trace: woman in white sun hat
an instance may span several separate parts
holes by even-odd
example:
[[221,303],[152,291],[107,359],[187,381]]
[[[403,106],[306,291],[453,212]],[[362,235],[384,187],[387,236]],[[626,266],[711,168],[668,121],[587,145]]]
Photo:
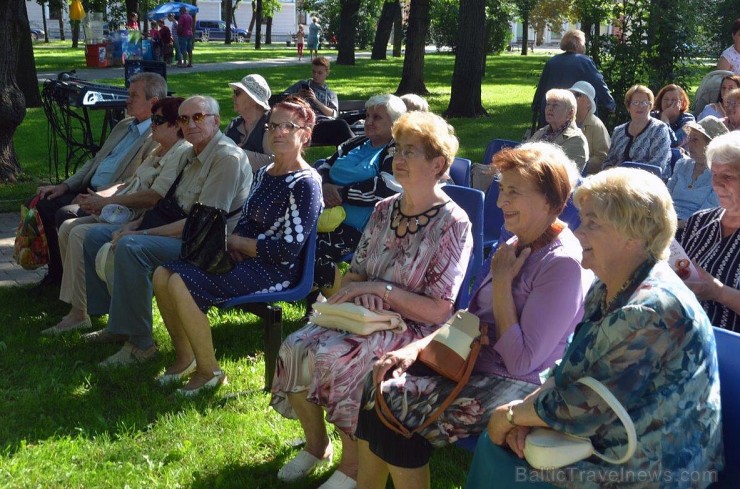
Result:
[[608,131],[603,123],[595,114],[596,107],[595,98],[595,89],[588,81],[578,81],[569,88],[576,98],[577,105],[576,112],[576,125],[584,134],[588,143],[589,155],[584,173],[586,175],[596,173],[601,170],[601,165],[608,152],[611,141]]
[[259,169],[270,163],[272,156],[271,152],[267,147],[267,142],[265,128],[268,118],[268,113],[270,109],[269,102],[271,91],[266,80],[260,74],[249,74],[240,81],[228,84],[233,90],[232,98],[234,109],[238,115],[230,122],[225,131],[225,135],[230,138],[247,153],[252,170],[256,173]]

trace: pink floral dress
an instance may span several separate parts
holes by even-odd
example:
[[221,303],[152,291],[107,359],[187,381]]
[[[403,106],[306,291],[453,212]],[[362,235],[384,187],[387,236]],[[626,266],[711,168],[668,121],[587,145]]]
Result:
[[[436,330],[441,325],[417,323],[406,319],[408,329],[403,333],[384,331],[365,336],[326,329],[311,323],[287,337],[280,349],[272,391],[271,406],[284,416],[294,419],[296,415],[287,399],[287,393],[306,392],[308,400],[325,408],[327,412],[327,419],[347,434],[354,434],[361,402],[363,381],[375,361],[386,352],[395,350]],[[392,283],[398,288],[430,297],[454,302],[464,277],[473,243],[470,223],[465,212],[454,203],[450,201],[417,233],[398,238],[390,226],[393,203],[402,196],[396,195],[378,203],[364,231],[351,266],[352,272],[364,275],[369,279]]]

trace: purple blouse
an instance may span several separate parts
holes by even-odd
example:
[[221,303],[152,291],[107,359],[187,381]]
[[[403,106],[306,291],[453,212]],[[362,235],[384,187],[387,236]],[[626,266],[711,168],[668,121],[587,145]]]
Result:
[[[570,229],[565,228],[556,239],[546,246],[534,252],[528,257],[512,287],[514,301],[520,322],[512,325],[500,339],[496,337],[492,307],[493,294],[490,267],[491,255],[482,269],[489,272],[472,295],[469,310],[490,326],[488,332],[490,343],[480,351],[475,368],[476,372],[488,373],[539,384],[539,373],[554,365],[555,361],[562,357],[568,338],[583,315],[584,299],[593,279],[593,273],[581,268],[582,248]],[[511,234],[503,230],[501,239],[506,240]]]

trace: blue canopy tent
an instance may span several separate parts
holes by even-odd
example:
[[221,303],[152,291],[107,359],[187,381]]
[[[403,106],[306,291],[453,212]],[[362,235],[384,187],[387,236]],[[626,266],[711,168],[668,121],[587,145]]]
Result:
[[191,4],[180,2],[168,2],[156,7],[147,13],[147,18],[151,20],[158,20],[167,17],[170,13],[179,14],[180,8],[185,7],[188,13],[192,15],[198,12],[199,8],[196,6]]

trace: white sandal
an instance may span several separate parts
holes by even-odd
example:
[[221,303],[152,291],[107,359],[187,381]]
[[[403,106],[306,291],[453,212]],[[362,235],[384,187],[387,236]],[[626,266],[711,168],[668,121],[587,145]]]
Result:
[[353,479],[340,471],[336,470],[331,476],[328,480],[321,485],[318,489],[355,489],[358,483]]
[[302,449],[294,458],[287,463],[279,470],[277,475],[278,479],[284,482],[292,482],[303,478],[318,467],[325,464],[330,464],[334,453],[330,453],[327,458],[320,459]]

